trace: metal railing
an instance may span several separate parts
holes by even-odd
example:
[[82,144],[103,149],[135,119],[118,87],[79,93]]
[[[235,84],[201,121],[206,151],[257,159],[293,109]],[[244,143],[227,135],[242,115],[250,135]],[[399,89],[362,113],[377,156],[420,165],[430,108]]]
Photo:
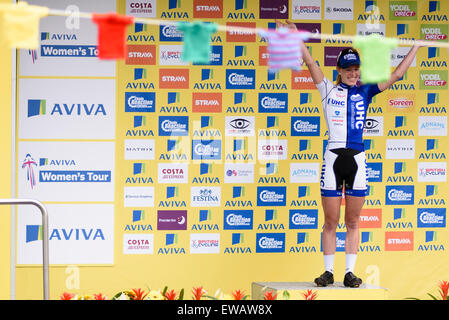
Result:
[[44,205],[39,201],[31,199],[0,199],[0,205],[32,205],[37,206],[40,210],[42,214],[42,225],[43,259],[43,290],[44,300],[49,300],[49,244],[48,221],[48,213]]

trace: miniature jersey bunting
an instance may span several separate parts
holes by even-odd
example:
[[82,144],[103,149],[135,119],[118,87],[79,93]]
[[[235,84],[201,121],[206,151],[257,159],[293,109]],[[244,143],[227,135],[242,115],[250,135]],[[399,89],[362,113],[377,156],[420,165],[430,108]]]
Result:
[[301,43],[309,38],[303,33],[295,31],[290,31],[288,28],[282,27],[274,31],[265,30],[258,32],[260,36],[268,40],[268,48],[267,46],[269,72],[275,73],[283,69],[291,69],[297,71],[301,70],[302,62],[302,58]]
[[29,5],[25,2],[20,2],[17,4],[0,4],[0,43],[10,48],[38,49],[39,45],[39,27],[40,19],[48,15],[49,8],[39,6]]
[[98,58],[103,59],[124,59],[126,56],[127,45],[126,47],[126,27],[134,22],[134,17],[121,15],[114,13],[102,14],[92,13],[92,21],[98,25],[98,49],[99,51]]
[[190,61],[194,63],[205,64],[209,64],[211,51],[210,38],[211,34],[217,32],[217,25],[213,23],[208,23],[197,21],[191,23],[185,22],[181,22],[177,24],[177,30],[183,31],[184,35],[183,40],[183,51],[181,57],[183,61]]
[[391,50],[397,47],[398,39],[386,39],[377,34],[373,34],[369,36],[357,36],[354,41],[354,47],[360,50],[361,58],[361,81],[366,84],[371,83],[377,83],[384,82],[390,79],[391,72],[390,69],[391,64],[390,60],[391,54]]

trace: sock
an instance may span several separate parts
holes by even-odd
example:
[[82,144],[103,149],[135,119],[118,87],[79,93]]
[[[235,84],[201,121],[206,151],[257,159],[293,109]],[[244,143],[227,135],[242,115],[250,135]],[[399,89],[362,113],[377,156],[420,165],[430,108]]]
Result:
[[329,272],[333,273],[334,259],[334,254],[330,254],[332,255],[323,255],[324,259],[325,271],[329,271]]
[[346,253],[345,257],[346,265],[345,274],[349,272],[354,272],[355,263],[356,263],[357,254],[350,254]]

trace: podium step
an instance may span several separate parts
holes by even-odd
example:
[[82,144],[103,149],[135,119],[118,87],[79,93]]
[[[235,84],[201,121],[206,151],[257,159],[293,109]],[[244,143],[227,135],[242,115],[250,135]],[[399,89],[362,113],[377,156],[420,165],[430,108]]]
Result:
[[[304,294],[307,290],[311,290],[317,293],[316,299],[323,300],[384,300],[388,299],[388,292],[386,288],[384,288],[368,284],[363,284],[358,288],[349,288],[344,286],[342,282],[336,282],[332,285],[325,287],[318,287],[312,282],[252,282],[252,300],[263,300],[265,292],[269,292],[272,291],[277,294],[277,300],[283,300],[288,296],[290,300],[304,300]],[[283,292],[287,291],[287,295]]]

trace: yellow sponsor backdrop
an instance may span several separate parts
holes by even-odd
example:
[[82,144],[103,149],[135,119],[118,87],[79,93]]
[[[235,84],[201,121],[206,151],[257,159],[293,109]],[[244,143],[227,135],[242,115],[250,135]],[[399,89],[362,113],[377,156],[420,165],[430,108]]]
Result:
[[[176,290],[185,289],[189,299],[191,287],[203,285],[211,296],[219,289],[226,293],[240,288],[249,293],[253,281],[311,281],[324,270],[320,248],[320,230],[324,222],[318,183],[290,183],[290,163],[317,163],[321,162],[326,129],[318,91],[310,89],[293,89],[292,71],[284,70],[274,79],[267,79],[267,67],[259,65],[260,48],[267,45],[258,35],[255,42],[228,42],[225,33],[215,33],[212,45],[223,46],[222,65],[206,66],[160,66],[162,46],[183,43],[160,41],[159,26],[149,26],[137,31],[134,26],[128,27],[128,45],[151,45],[155,59],[152,65],[130,65],[123,61],[117,61],[116,94],[116,167],[114,265],[52,265],[50,272],[50,297],[56,300],[63,291],[87,294],[102,292],[110,297],[121,290],[139,287],[155,289],[167,286]],[[423,47],[418,53],[415,67],[411,67],[404,78],[389,90],[376,97],[369,110],[368,117],[383,117],[383,136],[366,136],[368,161],[382,163],[382,182],[370,182],[370,191],[365,208],[380,213],[368,215],[366,226],[361,228],[362,240],[355,271],[365,282],[388,288],[391,299],[400,299],[411,296],[424,298],[427,291],[435,294],[438,280],[449,280],[449,270],[447,258],[448,236],[447,227],[417,228],[418,208],[447,208],[447,182],[418,182],[418,162],[446,162],[446,136],[431,137],[419,135],[419,116],[447,116],[448,89],[421,87],[422,73],[432,69],[445,71],[441,79],[447,81],[447,49],[431,51]],[[335,10],[327,5],[333,1],[311,1],[304,10],[313,10],[320,6],[322,19],[302,21],[294,18],[293,12],[301,9],[300,1],[289,0],[288,5],[289,17],[293,22],[320,23],[322,33],[333,33],[337,30],[352,35],[358,33],[357,24],[365,25],[370,14],[366,9],[371,5],[377,6],[372,22],[385,26],[386,36],[420,39],[421,25],[429,24],[446,32],[449,4],[443,1],[340,1]],[[229,22],[255,22],[258,27],[267,28],[275,19],[259,19],[259,1],[213,1],[208,8],[222,12],[219,18],[202,19],[222,24]],[[124,207],[124,187],[145,185],[126,182],[129,177],[151,178],[152,182],[146,185],[155,187],[155,206],[142,208]],[[16,298],[21,299],[39,299],[42,294],[41,268],[22,266],[16,270]],[[221,160],[203,161],[210,164],[211,171],[201,176],[199,161],[192,161],[192,140],[200,140],[202,135],[209,135],[204,138],[221,140]],[[169,1],[158,0],[156,8],[156,18],[194,20],[194,8],[207,2],[195,1],[172,1],[174,9],[169,9]],[[189,115],[190,137],[158,137],[159,116]],[[144,161],[125,160],[124,144],[127,139],[155,139],[155,159]],[[156,106],[154,113],[125,113],[125,92],[155,92]],[[255,137],[226,137],[225,133],[225,116],[255,116]],[[257,207],[257,187],[262,185],[287,187],[286,207]],[[221,187],[221,207],[191,207],[191,187],[204,186]],[[223,230],[223,209],[253,210],[253,230]],[[157,230],[157,210],[188,210],[187,230]],[[254,183],[224,184],[224,165],[230,163],[254,163]],[[259,93],[288,92],[288,113],[258,113]],[[288,140],[287,160],[263,161],[258,160],[258,140]],[[153,234],[153,254],[130,255],[124,253],[123,234]],[[158,183],[158,165],[173,162],[188,163],[188,183]],[[234,90],[226,88],[226,69],[256,70],[255,90]],[[190,254],[190,236],[197,234],[220,234],[220,254]],[[320,137],[290,136],[291,117],[320,116]],[[289,229],[289,209],[318,209],[317,229]],[[285,233],[285,253],[256,253],[257,233]],[[335,67],[326,65],[325,57],[326,47],[343,47],[352,43],[329,40],[307,44],[327,77],[333,80]],[[415,159],[386,159],[388,139],[415,140]],[[221,112],[193,112],[192,100],[195,93],[222,93]],[[189,76],[189,88],[161,88],[160,69],[187,69]],[[386,186],[414,186],[414,205],[386,205]],[[412,248],[389,247],[387,236],[391,231],[412,236]],[[325,15],[339,10],[339,6],[352,9],[353,20],[324,20]],[[344,253],[336,252],[335,281],[342,281],[344,274]],[[416,13],[414,20],[395,20],[394,12],[410,14],[411,10]],[[142,210],[146,213],[140,223],[132,223],[133,210]],[[145,68],[144,79],[134,80],[134,68]],[[146,164],[139,175],[133,175],[133,165],[138,162]],[[201,116],[211,116],[212,124],[201,129]],[[125,14],[126,1],[117,1],[117,12]],[[233,152],[234,140],[243,140],[243,149]],[[169,92],[175,92],[179,100],[172,104],[167,101]],[[428,139],[436,139],[437,148],[426,150]],[[167,151],[168,140],[177,140],[175,151]],[[210,210],[205,221],[199,221],[200,209]],[[267,174],[266,162],[275,162],[274,172]],[[436,186],[434,195],[426,195],[426,185]],[[232,245],[232,233],[240,233],[238,245]],[[234,186],[242,186],[240,197],[233,197]],[[345,232],[343,212],[337,232]],[[240,58],[235,57],[235,45],[243,46]],[[202,69],[211,69],[209,76],[202,80]],[[167,198],[167,187],[173,187],[174,197]],[[174,234],[171,245],[166,243],[166,234]],[[242,93],[240,104],[235,101],[235,92]],[[142,127],[135,127],[136,116],[143,121]],[[140,88],[126,88],[128,83],[137,84]],[[299,148],[300,140],[306,140],[304,150]],[[267,220],[266,209],[274,210]],[[133,230],[139,224],[147,230]],[[402,248],[398,251],[391,251],[386,248]],[[298,232],[303,239],[298,244]],[[168,110],[171,104],[178,108]]]
[[[11,198],[11,106],[11,50],[2,47],[0,50],[0,84],[0,103],[1,107],[0,114],[1,123],[0,144],[2,148],[2,156],[0,162],[0,175],[2,182],[0,186],[0,198]],[[10,295],[10,274],[11,262],[10,258],[11,250],[11,233],[10,222],[11,210],[10,206],[0,206],[0,244],[0,254],[2,258],[0,264],[0,299],[8,299]],[[2,0],[1,3],[6,3],[11,1]]]

